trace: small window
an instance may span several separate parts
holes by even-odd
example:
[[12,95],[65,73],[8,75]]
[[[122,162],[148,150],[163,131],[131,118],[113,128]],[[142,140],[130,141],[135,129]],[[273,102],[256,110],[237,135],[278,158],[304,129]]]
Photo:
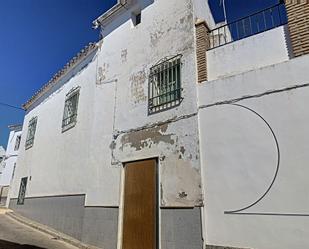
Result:
[[78,99],[79,101],[79,89],[80,88],[72,90],[69,94],[68,92],[65,102],[63,118],[62,123],[62,130],[63,132],[75,126],[75,125],[77,121]]
[[35,117],[33,118],[29,121],[27,137],[25,146],[27,150],[28,149],[32,147],[34,143],[34,139],[37,125],[37,117]]
[[26,190],[28,178],[26,177],[25,177],[21,179],[21,181],[19,193],[17,203],[17,205],[23,205],[25,200]]
[[141,22],[141,17],[142,19],[141,12],[140,11],[132,14],[132,18],[134,26],[136,26],[140,24]]
[[150,69],[149,84],[149,96],[148,113],[152,114],[169,109],[179,105],[182,99],[181,94],[182,90],[181,85],[181,59],[182,55],[178,55],[169,59],[165,59],[154,66]]
[[21,140],[21,136],[20,135],[16,137],[14,151],[20,150],[19,149]]

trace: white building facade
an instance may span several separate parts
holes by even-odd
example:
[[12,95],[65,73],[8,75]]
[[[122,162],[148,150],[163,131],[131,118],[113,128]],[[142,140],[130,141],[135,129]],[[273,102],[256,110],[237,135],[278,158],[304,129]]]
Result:
[[2,145],[1,147],[0,145],[0,179],[1,179],[3,168],[4,161],[5,157],[5,150]]
[[12,125],[8,127],[10,131],[8,142],[7,145],[7,149],[4,155],[3,154],[2,170],[0,178],[0,183],[1,193],[0,198],[1,198],[0,202],[2,206],[4,206],[8,205],[7,201],[9,190],[13,177],[14,171],[16,167],[16,164],[18,155],[18,151],[20,146],[22,130],[22,126],[20,125]]
[[[109,249],[124,248],[196,249],[223,246],[242,248],[306,248],[309,244],[306,234],[306,197],[305,167],[307,146],[305,129],[306,113],[304,109],[306,98],[308,55],[296,58],[295,47],[284,22],[246,37],[238,37],[237,41],[231,41],[235,34],[231,25],[226,27],[227,32],[217,30],[207,1],[195,0],[142,0],[134,1],[120,0],[115,6],[96,20],[94,26],[101,29],[102,39],[97,43],[88,46],[24,105],[26,111],[16,172],[11,191],[10,208],[20,214],[49,226],[91,245]],[[281,233],[280,226],[285,226],[285,240],[276,240]],[[283,210],[282,202],[290,204]],[[276,197],[266,202],[271,194]],[[259,45],[264,43],[269,51]],[[293,170],[289,165],[295,161]],[[294,136],[289,132],[295,128]]]

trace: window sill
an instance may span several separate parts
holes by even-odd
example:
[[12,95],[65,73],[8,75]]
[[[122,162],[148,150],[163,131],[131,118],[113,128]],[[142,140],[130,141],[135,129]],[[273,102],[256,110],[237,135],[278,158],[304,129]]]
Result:
[[25,150],[27,150],[33,147],[34,144],[33,143],[25,146]]
[[75,122],[73,122],[63,127],[62,128],[62,133],[63,133],[71,129],[76,126],[76,122],[77,124],[76,120]]

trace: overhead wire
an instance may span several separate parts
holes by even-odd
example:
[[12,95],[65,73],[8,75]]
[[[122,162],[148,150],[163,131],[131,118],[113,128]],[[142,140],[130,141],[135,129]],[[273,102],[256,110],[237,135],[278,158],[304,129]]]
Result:
[[0,106],[4,106],[10,108],[24,111],[24,109],[20,107],[5,103],[1,102],[0,101]]

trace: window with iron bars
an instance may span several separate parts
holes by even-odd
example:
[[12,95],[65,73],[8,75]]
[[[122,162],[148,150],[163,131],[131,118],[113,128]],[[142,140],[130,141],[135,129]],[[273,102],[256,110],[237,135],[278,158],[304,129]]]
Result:
[[25,177],[21,179],[21,182],[18,196],[17,205],[23,205],[25,200],[26,190],[27,185],[28,177]]
[[150,69],[149,82],[149,92],[148,115],[160,112],[180,105],[182,98],[181,94],[182,90],[181,85],[181,61],[182,55],[178,55],[171,58],[161,61]]
[[19,149],[21,140],[21,136],[19,134],[16,138],[15,142],[14,151],[20,150]]
[[77,121],[78,99],[79,101],[79,88],[75,89],[72,90],[72,91],[68,93],[65,102],[64,111],[62,123],[62,132],[63,132],[75,126],[75,125]]
[[32,147],[34,143],[34,139],[37,125],[37,117],[32,118],[29,122],[28,129],[28,131],[25,145],[26,149],[28,149]]

